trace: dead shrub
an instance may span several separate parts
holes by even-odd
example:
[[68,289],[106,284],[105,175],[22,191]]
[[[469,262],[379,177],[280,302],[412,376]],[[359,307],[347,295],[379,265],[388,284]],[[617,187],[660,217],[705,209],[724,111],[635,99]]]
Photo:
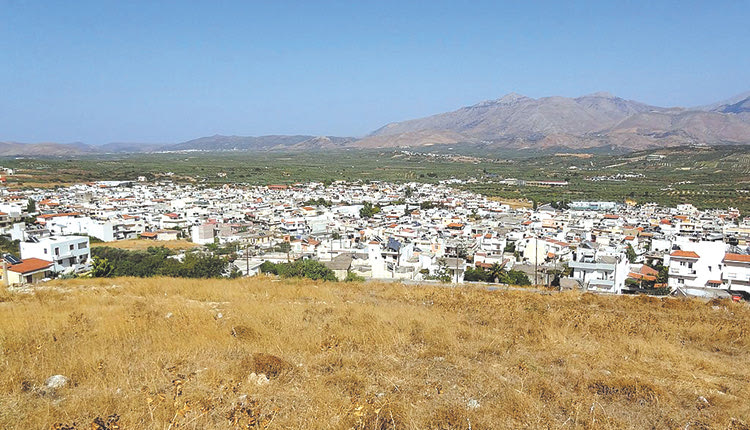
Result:
[[253,328],[248,326],[242,325],[238,325],[231,328],[231,335],[236,338],[243,341],[254,341],[258,340],[261,336],[259,332]]
[[292,369],[292,365],[283,359],[277,356],[265,353],[255,353],[250,359],[250,370],[258,374],[265,374],[270,379],[279,376],[279,375]]
[[598,395],[608,400],[624,400],[635,403],[642,404],[650,404],[655,403],[658,399],[658,393],[656,388],[651,384],[636,380],[620,378],[608,381],[598,381],[589,385],[589,389]]

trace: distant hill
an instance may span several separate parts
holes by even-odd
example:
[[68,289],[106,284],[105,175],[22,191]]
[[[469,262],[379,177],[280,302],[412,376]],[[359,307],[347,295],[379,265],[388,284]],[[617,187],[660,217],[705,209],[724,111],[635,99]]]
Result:
[[164,146],[161,150],[176,151],[188,150],[219,151],[237,150],[244,151],[259,151],[290,149],[326,149],[338,147],[353,142],[353,138],[326,136],[294,135],[272,135],[255,137],[251,136],[231,136],[216,135],[208,137],[204,137],[176,144]]
[[742,106],[746,109],[750,100],[750,91],[742,93],[728,99],[708,105],[696,107],[691,110],[711,111],[715,112],[730,113],[736,113],[736,106]]
[[97,152],[112,153],[130,153],[149,152],[153,152],[161,149],[165,144],[142,143],[134,142],[112,142],[95,147]]
[[372,149],[376,148],[448,146],[470,147],[486,152],[501,150],[525,151],[578,150],[605,152],[625,152],[644,149],[699,144],[717,145],[734,144],[750,144],[750,91],[720,102],[694,108],[660,107],[618,97],[608,93],[596,93],[575,98],[559,97],[532,98],[512,93],[498,99],[485,101],[453,111],[385,125],[362,138],[302,135],[235,136],[219,135],[203,137],[175,144],[115,143],[100,145],[43,143],[27,144],[12,142],[0,143],[0,155],[57,156],[114,153],[169,151],[274,151],[279,150],[304,151],[345,148]]
[[730,103],[726,103],[716,107],[713,111],[715,112],[740,114],[741,113],[750,113],[750,96],[743,99],[737,100]]
[[0,156],[57,156],[89,154],[97,153],[98,151],[95,147],[81,143],[70,143],[66,144],[56,143],[30,143],[8,142],[0,142]]
[[[387,146],[422,146],[441,143],[453,144],[483,142],[487,147],[520,148],[534,147],[538,149],[564,147],[574,149],[608,147],[632,150],[655,147],[702,143],[709,144],[750,144],[750,118],[732,113],[746,112],[750,99],[735,100],[732,104],[718,104],[709,110],[658,107],[620,98],[607,93],[596,93],[576,98],[550,97],[535,99],[516,94],[509,94],[499,99],[487,101],[453,111],[422,118],[389,124],[376,130],[356,144],[362,147]],[[434,142],[424,136],[435,136]],[[409,136],[420,136],[416,140]]]

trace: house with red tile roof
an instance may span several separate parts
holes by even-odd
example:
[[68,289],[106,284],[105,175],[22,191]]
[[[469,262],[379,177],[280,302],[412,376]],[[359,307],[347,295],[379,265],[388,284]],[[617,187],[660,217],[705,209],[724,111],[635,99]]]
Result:
[[31,284],[41,282],[43,279],[48,278],[52,275],[52,262],[36,258],[27,258],[16,264],[9,264],[4,261],[4,269],[2,272],[2,281],[4,285],[8,285]]
[[695,288],[699,289],[710,287],[709,281],[721,279],[722,263],[726,248],[724,242],[696,242],[685,244],[684,249],[675,250],[665,256],[665,263],[669,268],[668,286],[672,288]]

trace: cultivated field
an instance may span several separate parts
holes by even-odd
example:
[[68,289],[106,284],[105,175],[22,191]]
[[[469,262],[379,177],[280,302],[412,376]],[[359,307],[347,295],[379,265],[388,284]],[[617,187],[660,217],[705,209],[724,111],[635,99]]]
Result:
[[[0,383],[0,429],[133,429],[336,428],[381,429],[600,428],[748,428],[750,421],[750,307],[744,303],[634,297],[606,297],[576,293],[553,294],[390,284],[317,283],[312,281],[140,279],[124,278],[65,281],[45,285],[42,290],[0,293],[0,358],[3,368]],[[66,385],[51,389],[44,382],[57,373],[69,378]]]
[[[171,181],[202,186],[230,184],[265,185],[315,181],[326,182],[341,180],[349,181],[434,182],[455,178],[477,180],[459,187],[510,202],[528,204],[583,200],[609,200],[621,202],[627,199],[643,204],[653,202],[669,206],[688,202],[699,208],[738,208],[744,213],[750,212],[750,145],[703,148],[685,147],[643,151],[626,154],[584,154],[575,156],[524,151],[492,151],[468,148],[470,157],[459,156],[451,147],[430,146],[431,153],[451,153],[449,158],[437,158],[423,154],[405,155],[399,150],[330,151],[312,152],[251,152],[233,151],[208,153],[126,154],[65,158],[0,158],[3,166],[14,168],[17,174],[7,177],[7,187],[20,189],[103,180],[136,180],[140,175],[151,181]],[[523,186],[497,183],[502,178],[570,182],[566,187]],[[643,175],[620,180],[614,176],[634,174]],[[593,181],[597,177],[609,179]]]

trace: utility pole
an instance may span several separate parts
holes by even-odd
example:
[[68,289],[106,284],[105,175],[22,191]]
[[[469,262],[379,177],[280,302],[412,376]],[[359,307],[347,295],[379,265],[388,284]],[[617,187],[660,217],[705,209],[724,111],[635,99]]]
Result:
[[534,285],[536,286],[538,283],[538,240],[536,237],[534,240],[535,245],[534,249],[535,257],[535,266]]
[[455,283],[458,284],[458,280],[459,256],[459,246],[460,246],[457,242],[456,248],[455,273]]

